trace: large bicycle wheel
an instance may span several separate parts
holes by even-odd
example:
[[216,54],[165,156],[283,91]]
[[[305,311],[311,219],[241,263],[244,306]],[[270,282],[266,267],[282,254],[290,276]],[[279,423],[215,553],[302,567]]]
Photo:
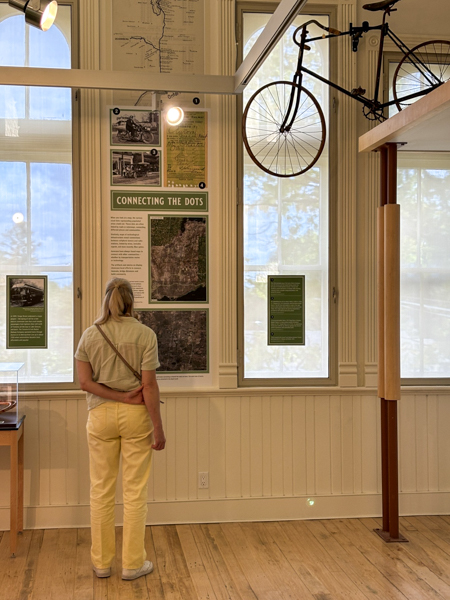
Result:
[[[254,94],[248,102],[243,115],[243,138],[245,146],[252,160],[265,172],[278,177],[291,177],[304,173],[316,163],[324,147],[326,134],[325,120],[321,107],[310,91],[291,82],[281,81],[265,85]],[[292,117],[298,99],[298,106],[294,120]]]
[[415,47],[403,57],[394,74],[393,81],[393,95],[397,107],[400,111],[416,101],[421,96],[405,100],[407,96],[418,93],[425,94],[450,79],[450,41],[437,40],[423,43]]

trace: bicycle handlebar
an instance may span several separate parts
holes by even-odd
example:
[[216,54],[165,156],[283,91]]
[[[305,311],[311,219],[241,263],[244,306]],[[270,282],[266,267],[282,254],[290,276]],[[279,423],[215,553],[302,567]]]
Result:
[[316,20],[314,19],[313,19],[303,24],[296,29],[293,34],[293,40],[296,45],[300,47],[301,45],[300,41],[297,40],[297,35],[299,31],[305,28],[309,25],[314,23],[315,24],[320,28],[329,33],[333,35],[340,35],[341,31],[338,30],[330,27],[327,27],[323,25]]

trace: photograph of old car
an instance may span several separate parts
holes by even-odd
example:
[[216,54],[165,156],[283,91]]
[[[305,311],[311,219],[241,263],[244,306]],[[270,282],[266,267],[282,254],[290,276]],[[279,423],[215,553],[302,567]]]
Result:
[[160,167],[161,163],[160,156],[160,150],[154,149],[150,151],[142,152],[122,150],[115,150],[111,151],[111,184],[115,186],[131,186],[135,185],[140,186],[152,186],[157,187],[161,186],[161,180]]

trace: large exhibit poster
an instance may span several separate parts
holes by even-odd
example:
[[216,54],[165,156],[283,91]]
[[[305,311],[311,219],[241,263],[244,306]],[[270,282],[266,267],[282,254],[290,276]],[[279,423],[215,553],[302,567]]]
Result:
[[44,349],[48,348],[47,299],[47,276],[35,275],[25,276],[6,276],[7,304],[7,325],[6,348],[11,349]]
[[153,329],[157,335],[161,366],[158,370],[158,380],[167,386],[212,386],[209,351],[209,214],[210,208],[208,166],[208,110],[185,110],[184,121],[178,128],[167,125],[162,112],[145,108],[114,106],[108,108],[108,155],[104,162],[108,170],[109,198],[105,206],[109,212],[109,228],[107,234],[108,277],[123,277],[129,280],[134,290],[136,308],[141,322]]

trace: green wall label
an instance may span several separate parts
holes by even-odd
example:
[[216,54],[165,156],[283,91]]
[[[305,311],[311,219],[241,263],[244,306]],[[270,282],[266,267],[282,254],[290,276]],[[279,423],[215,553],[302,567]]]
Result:
[[7,276],[7,348],[16,349],[47,348],[47,276],[29,275],[31,276]]
[[268,345],[305,345],[305,275],[294,276],[286,275],[268,275]]

